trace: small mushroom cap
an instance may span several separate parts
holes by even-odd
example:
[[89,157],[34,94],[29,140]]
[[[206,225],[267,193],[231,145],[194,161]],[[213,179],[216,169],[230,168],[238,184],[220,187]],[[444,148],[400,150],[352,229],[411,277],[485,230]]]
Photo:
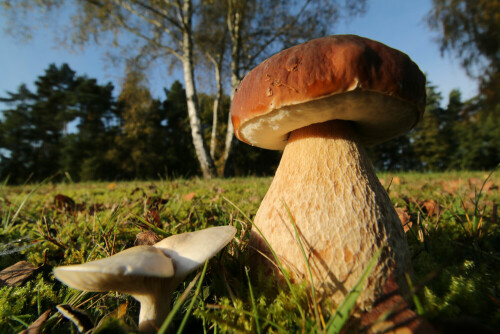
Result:
[[154,247],[162,250],[174,262],[175,270],[175,277],[182,278],[203,264],[208,259],[212,257],[230,242],[234,237],[236,233],[236,228],[232,226],[219,226],[205,229],[198,231],[179,234],[169,237],[155,244]]
[[125,250],[114,255],[106,258],[78,265],[72,265],[54,268],[54,273],[55,277],[69,286],[76,289],[99,292],[110,291],[117,291],[132,294],[139,294],[147,291],[148,287],[143,284],[146,280],[150,280],[156,278],[169,278],[174,276],[174,267],[171,259],[164,254],[160,249],[149,246],[137,246]]
[[375,41],[355,35],[336,35],[311,40],[280,52],[266,60],[249,72],[240,84],[235,94],[231,107],[231,116],[237,138],[249,144],[263,148],[280,150],[284,148],[290,132],[309,125],[334,120],[352,121],[360,141],[366,145],[375,145],[404,133],[413,128],[422,117],[424,111],[426,94],[425,85],[425,77],[418,67],[406,54]]

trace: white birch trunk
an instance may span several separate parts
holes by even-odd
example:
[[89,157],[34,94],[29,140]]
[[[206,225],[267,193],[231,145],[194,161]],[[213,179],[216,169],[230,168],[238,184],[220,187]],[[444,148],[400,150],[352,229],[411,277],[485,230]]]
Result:
[[199,109],[194,78],[193,53],[193,46],[191,30],[192,4],[191,0],[185,0],[183,7],[183,23],[184,27],[183,36],[183,46],[182,63],[183,67],[186,92],[188,114],[189,118],[194,147],[204,178],[208,179],[217,175],[213,161],[208,152],[202,133],[201,123],[199,113]]

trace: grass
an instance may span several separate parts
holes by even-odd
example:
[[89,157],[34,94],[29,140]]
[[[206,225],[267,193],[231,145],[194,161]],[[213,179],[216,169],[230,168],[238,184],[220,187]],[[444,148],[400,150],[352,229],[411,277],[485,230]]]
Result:
[[[71,333],[73,325],[62,318],[54,306],[61,304],[70,304],[88,313],[98,333],[107,330],[136,331],[139,304],[127,296],[114,293],[85,293],[67,288],[54,279],[51,271],[54,266],[81,263],[111,255],[133,245],[137,234],[146,230],[154,231],[162,237],[212,226],[232,224],[238,228],[237,237],[227,248],[208,263],[202,274],[196,272],[180,286],[174,297],[175,311],[163,326],[191,332],[215,333],[236,332],[271,333],[290,332],[338,332],[345,324],[339,320],[340,314],[320,314],[313,294],[306,284],[276,286],[272,278],[251,268],[247,250],[251,221],[270,183],[272,178],[237,178],[206,181],[198,179],[108,183],[71,183],[11,186],[0,185],[0,271],[24,259],[37,269],[21,284],[14,287],[5,286],[0,289],[0,333],[15,333],[24,329],[49,308],[54,311],[45,324],[46,331],[53,333]],[[414,291],[415,309],[439,329],[461,326],[480,324],[489,328],[500,328],[500,235],[498,213],[500,177],[498,173],[469,172],[461,173],[420,174],[416,173],[379,175],[397,209],[406,213],[412,225],[407,234],[413,260],[414,274],[411,284]],[[74,201],[54,201],[57,194],[63,194]],[[344,303],[352,304],[351,296]]]

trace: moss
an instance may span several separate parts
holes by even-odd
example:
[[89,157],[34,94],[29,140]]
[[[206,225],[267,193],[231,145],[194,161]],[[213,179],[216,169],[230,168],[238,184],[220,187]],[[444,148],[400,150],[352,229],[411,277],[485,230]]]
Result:
[[30,280],[22,286],[16,287],[3,287],[0,291],[0,332],[7,333],[13,329],[18,330],[22,328],[14,317],[23,318],[29,323],[35,320],[42,313],[47,309],[58,303],[59,299],[54,288],[54,284],[47,281],[40,272],[35,278]]

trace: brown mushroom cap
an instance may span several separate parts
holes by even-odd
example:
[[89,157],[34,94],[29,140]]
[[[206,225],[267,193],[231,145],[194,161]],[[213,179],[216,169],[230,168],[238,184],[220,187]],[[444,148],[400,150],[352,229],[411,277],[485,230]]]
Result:
[[312,124],[336,119],[351,121],[361,142],[366,145],[373,145],[390,139],[408,131],[421,119],[425,106],[425,77],[416,64],[405,54],[376,41],[353,35],[335,35],[312,40],[285,50],[267,59],[247,74],[240,84],[232,102],[231,115],[237,138],[251,145],[269,149],[284,149],[290,131]]

